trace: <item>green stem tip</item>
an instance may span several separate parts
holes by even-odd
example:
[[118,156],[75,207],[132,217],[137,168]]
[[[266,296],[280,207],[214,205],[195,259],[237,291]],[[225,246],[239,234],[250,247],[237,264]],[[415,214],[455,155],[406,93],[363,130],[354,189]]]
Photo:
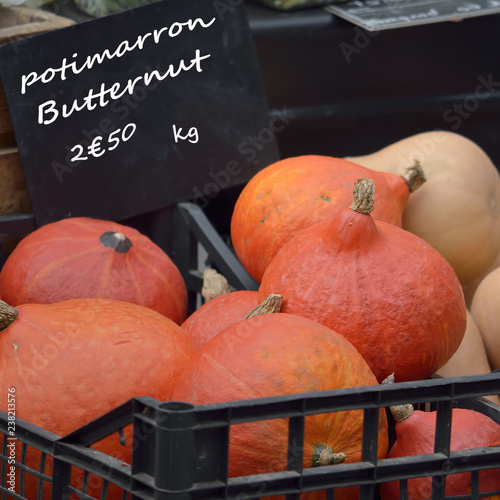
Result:
[[336,452],[328,446],[321,444],[314,445],[314,450],[312,460],[312,466],[315,467],[342,463],[346,458],[346,454],[342,452]]

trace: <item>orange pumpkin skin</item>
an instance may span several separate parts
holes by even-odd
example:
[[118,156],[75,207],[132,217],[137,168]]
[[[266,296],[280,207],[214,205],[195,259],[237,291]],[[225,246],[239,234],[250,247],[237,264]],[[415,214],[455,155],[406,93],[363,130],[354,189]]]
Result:
[[[340,335],[310,319],[282,313],[275,313],[250,318],[234,324],[205,344],[191,360],[178,381],[173,393],[173,399],[198,404],[213,403],[351,387],[374,385],[377,381],[367,364],[354,347]],[[242,424],[232,427],[230,432],[229,473],[231,477],[285,470],[288,444],[287,419],[274,419]],[[346,453],[345,463],[360,461],[363,415],[362,410],[342,411],[306,417],[303,461],[304,467],[311,467],[317,443],[331,447],[334,451]],[[385,411],[381,411],[379,420],[378,457],[384,457],[388,448],[387,423]],[[358,499],[356,488],[347,488],[335,492],[335,499]],[[319,492],[311,497],[323,498],[324,492]]]
[[12,306],[30,303],[52,303],[77,298],[107,298],[131,302],[154,309],[179,324],[185,319],[187,312],[187,289],[181,274],[167,254],[146,236],[135,229],[110,221],[81,217],[65,219],[43,226],[24,238],[9,256],[0,273],[0,297]]
[[236,202],[231,221],[231,241],[239,260],[255,281],[260,282],[265,269],[280,248],[295,234],[306,227],[334,215],[350,203],[352,196],[352,186],[357,179],[364,176],[372,178],[377,186],[373,217],[401,227],[403,211],[409,199],[410,191],[407,183],[401,176],[385,172],[377,172],[339,158],[313,155],[306,155],[281,160],[261,170],[246,184]]
[[[454,451],[487,447],[492,445],[500,439],[500,425],[483,414],[471,410],[456,408],[452,410],[452,420],[450,450]],[[388,454],[388,458],[393,458],[434,453],[434,447],[436,416],[436,412],[427,412],[416,410],[407,419],[397,423],[396,428],[397,440]],[[431,498],[432,477],[423,477],[408,479],[408,500],[422,500]],[[446,481],[446,495],[464,495],[471,492],[471,479],[469,473],[460,473],[447,476]],[[500,489],[500,469],[484,469],[479,472],[479,486],[480,492],[494,491]],[[399,500],[399,481],[381,484],[381,500]],[[498,496],[483,497],[487,500],[497,500]]]
[[[136,396],[149,396],[162,400],[169,400],[177,378],[196,351],[194,344],[178,325],[159,313],[139,305],[107,299],[75,299],[55,304],[25,304],[17,307],[18,315],[15,321],[0,333],[0,383],[2,387],[15,389],[16,417],[30,422],[58,435],[65,435]],[[117,433],[95,445],[100,451],[129,463],[131,459],[131,429],[126,429],[127,446],[120,445]],[[26,498],[36,498],[36,482],[27,480]],[[36,450],[31,451],[27,460],[36,470],[39,466]],[[6,411],[7,398],[2,398],[0,407]],[[94,486],[98,489],[100,482],[95,481]],[[117,492],[113,498],[121,499]]]
[[210,300],[196,310],[181,324],[181,328],[191,336],[197,348],[199,348],[216,335],[233,324],[245,318],[258,304],[258,292],[251,290],[238,290],[220,296]]
[[396,381],[420,380],[429,377],[448,361],[458,348],[466,330],[466,308],[461,286],[452,268],[436,250],[420,238],[395,226],[350,209],[344,209],[336,217],[305,229],[282,248],[266,270],[259,288],[259,299],[272,292],[283,295],[282,311],[305,316],[324,324],[346,337],[365,358],[380,382],[394,372]]

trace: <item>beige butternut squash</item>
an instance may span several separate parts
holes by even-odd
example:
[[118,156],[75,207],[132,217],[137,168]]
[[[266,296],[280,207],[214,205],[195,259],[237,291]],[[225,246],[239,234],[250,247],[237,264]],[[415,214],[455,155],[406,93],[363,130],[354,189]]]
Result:
[[[486,374],[491,372],[491,367],[489,363],[481,333],[473,317],[468,310],[467,315],[467,325],[464,337],[458,349],[452,357],[442,368],[437,371],[437,375],[444,377],[453,377]],[[497,394],[486,397],[496,404],[500,404],[500,399]]]
[[471,303],[476,290],[479,285],[484,278],[492,271],[498,267],[500,267],[500,252],[490,267],[480,276],[470,283],[463,287],[466,303],[468,308],[470,308]]
[[486,350],[490,365],[493,370],[500,369],[500,267],[497,267],[486,276],[477,287],[471,302],[470,312],[474,319],[481,333]]

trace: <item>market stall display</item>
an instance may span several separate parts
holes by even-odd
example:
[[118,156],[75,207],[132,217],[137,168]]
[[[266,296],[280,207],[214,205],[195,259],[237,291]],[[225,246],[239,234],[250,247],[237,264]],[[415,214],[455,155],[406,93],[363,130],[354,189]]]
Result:
[[[195,500],[269,498],[366,500],[419,499],[444,500],[450,492],[468,500],[500,497],[500,407],[496,404],[500,379],[489,344],[483,343],[482,373],[465,373],[471,366],[459,366],[444,378],[435,373],[457,354],[469,327],[474,289],[493,297],[479,282],[495,265],[498,230],[497,170],[493,159],[461,129],[451,147],[418,155],[393,143],[384,153],[370,153],[392,134],[381,126],[345,142],[325,127],[323,140],[307,142],[337,112],[322,107],[322,83],[309,72],[307,85],[293,75],[305,61],[302,57],[290,73],[286,58],[272,70],[282,73],[271,83],[268,63],[277,48],[296,28],[319,36],[331,27],[316,9],[304,10],[304,18],[283,12],[285,30],[271,38],[264,17],[247,19],[252,8],[243,3],[167,0],[75,24],[50,33],[0,46],[0,70],[31,212],[0,216],[0,236],[25,238],[4,257],[0,287],[0,384],[5,395],[0,401],[0,496],[20,500]],[[465,254],[473,270],[465,272],[435,244],[405,225],[412,201],[427,190],[426,206],[439,205],[427,223],[438,222],[442,211],[461,236],[459,243],[479,245]],[[291,237],[262,268],[262,278],[241,258],[229,222],[253,208],[256,204],[255,233],[274,222],[265,242],[249,253],[258,260],[279,234]],[[257,179],[281,164],[294,164],[297,180],[285,168],[280,177],[283,187],[271,206],[265,202],[278,183],[272,176],[241,205],[235,200]],[[447,159],[462,173],[451,205],[439,191],[450,184],[435,181]],[[370,79],[375,94],[386,81],[386,105],[398,99],[381,67]],[[289,139],[321,108],[322,119],[291,146]],[[181,306],[158,310],[145,300],[153,288],[169,295],[159,305]],[[57,290],[50,305],[31,293],[35,283]],[[390,409],[402,405],[415,411],[400,423]],[[425,437],[410,428],[415,419],[426,420]],[[306,185],[320,172],[320,164],[332,165],[314,186]],[[278,154],[279,148],[308,150],[307,155]],[[412,135],[393,123],[404,143],[411,143]],[[423,447],[400,451],[404,438]],[[86,230],[97,218],[103,223],[94,235]],[[316,147],[321,142],[336,152],[330,156]],[[218,279],[214,288],[202,280],[210,274]],[[310,65],[323,58],[318,51],[310,53]],[[68,298],[82,289],[94,297]],[[302,21],[316,23],[312,31],[303,29]],[[308,186],[310,193],[299,200],[298,192]],[[328,193],[325,187],[329,178],[337,181]],[[379,157],[381,169],[367,165]],[[427,138],[436,136],[421,124]],[[404,92],[420,88],[418,80]],[[462,290],[470,284],[468,301]]]

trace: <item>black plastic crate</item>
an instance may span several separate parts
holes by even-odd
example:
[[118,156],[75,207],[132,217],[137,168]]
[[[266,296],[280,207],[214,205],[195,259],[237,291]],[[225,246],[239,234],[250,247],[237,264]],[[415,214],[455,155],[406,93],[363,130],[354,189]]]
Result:
[[[433,500],[467,498],[463,496],[444,497],[445,478],[451,473],[470,472],[473,486],[479,470],[500,467],[500,446],[449,452],[450,415],[452,407],[463,407],[483,413],[500,424],[500,407],[481,397],[499,392],[500,373],[494,372],[487,375],[451,378],[434,378],[428,380],[258,399],[199,406],[181,402],[162,402],[146,397],[135,398],[67,436],[60,437],[17,419],[14,438],[21,444],[16,455],[15,467],[24,472],[18,480],[20,487],[30,476],[38,478],[41,490],[42,483],[52,483],[52,500],[78,499],[87,500],[108,500],[107,488],[112,483],[119,487],[123,500],[171,500],[246,499],[285,494],[287,500],[298,499],[301,493],[324,489],[324,500],[335,500],[335,488],[356,485],[360,487],[359,498],[363,500],[377,500],[379,484],[389,480],[399,480],[403,491],[407,478],[432,475],[434,487]],[[357,463],[308,468],[302,468],[302,443],[305,418],[309,415],[349,409],[363,409],[364,419],[362,460]],[[287,417],[289,424],[287,471],[227,478],[229,434],[231,426],[246,422]],[[413,403],[420,409],[433,409],[437,410],[435,453],[399,459],[376,459],[376,446],[379,409],[402,403]],[[127,464],[88,447],[108,435],[119,431],[129,424],[133,424],[132,463]],[[24,499],[28,497],[11,494],[9,487],[8,414],[0,411],[0,431],[3,435],[0,458],[0,499]],[[97,497],[69,488],[71,469],[82,469],[86,480],[97,477],[103,480],[102,490]],[[26,454],[31,447],[41,451],[40,466],[37,471],[26,469]],[[53,460],[52,472],[48,475],[44,468],[48,460]],[[471,494],[470,498],[476,500],[486,495]],[[500,490],[488,494],[500,495]]]

